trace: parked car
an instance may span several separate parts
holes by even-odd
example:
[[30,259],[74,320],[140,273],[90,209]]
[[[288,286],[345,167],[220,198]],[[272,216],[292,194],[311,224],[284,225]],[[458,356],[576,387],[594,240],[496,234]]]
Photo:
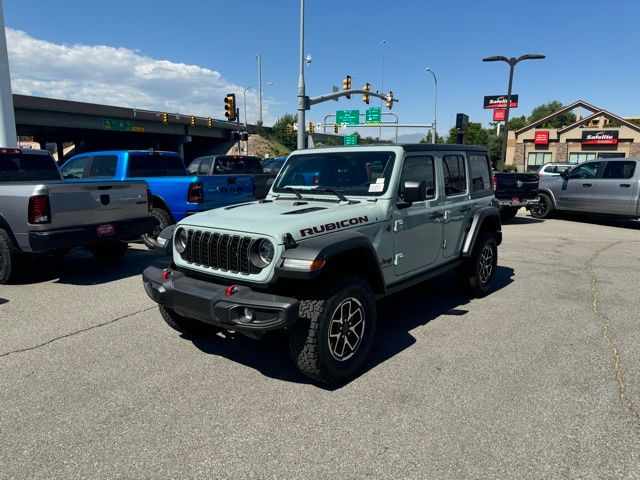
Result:
[[500,207],[500,215],[503,221],[513,218],[521,207],[530,208],[537,203],[539,178],[538,173],[518,173],[496,172],[493,175],[493,183],[495,196],[499,203]]
[[[216,328],[232,330],[258,339],[269,330],[283,329],[288,333],[290,351],[295,364],[306,375],[319,382],[335,384],[353,377],[366,359],[374,340],[376,324],[376,300],[447,271],[457,270],[473,296],[489,294],[497,267],[498,246],[502,239],[499,214],[492,187],[487,149],[468,145],[416,144],[332,148],[292,152],[266,200],[228,207],[188,217],[178,223],[171,239],[172,263],[168,269],[147,268],[142,275],[146,293],[159,304],[160,315],[169,326],[190,336]],[[316,184],[302,186],[305,176],[318,176]]]
[[573,167],[576,164],[562,163],[546,163],[541,166],[537,172],[540,177],[545,176],[559,176],[563,172]]
[[142,237],[145,244],[150,248],[155,247],[155,240],[162,229],[181,220],[191,214],[254,199],[252,177],[248,175],[199,176],[188,174],[183,162],[176,152],[119,150],[87,153],[77,155],[68,160],[61,168],[65,180],[74,181],[81,179],[105,179],[121,181],[138,180],[146,181],[152,193],[152,216],[157,219],[157,226]]
[[111,181],[83,181],[71,184],[64,181],[54,159],[48,151],[31,149],[1,148],[0,153],[0,284],[7,283],[15,273],[22,260],[33,254],[45,252],[64,251],[76,247],[87,247],[99,260],[112,261],[123,256],[127,250],[126,240],[133,239],[153,228],[157,222],[150,215],[150,194],[144,181],[115,182]]
[[623,218],[640,218],[640,159],[628,158],[624,159],[600,159],[579,164],[564,172],[559,176],[543,177],[540,187],[540,203],[531,209],[531,216],[538,218],[547,218],[557,211],[565,211],[595,214],[601,214]]
[[189,173],[195,175],[230,175],[246,174],[251,175],[255,189],[254,194],[257,199],[265,198],[273,181],[278,172],[272,172],[264,173],[260,158],[256,156],[226,155],[212,155],[199,157],[193,160],[187,168]]

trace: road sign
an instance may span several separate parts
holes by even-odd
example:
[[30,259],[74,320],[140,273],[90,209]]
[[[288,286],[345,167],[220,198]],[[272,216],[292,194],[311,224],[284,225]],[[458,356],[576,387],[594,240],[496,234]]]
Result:
[[493,120],[496,121],[504,121],[506,117],[506,110],[500,109],[494,109],[493,112]]
[[346,123],[349,125],[359,125],[360,111],[358,110],[337,110],[336,113],[336,123]]
[[371,107],[366,110],[365,121],[365,123],[369,124],[372,123],[380,123],[381,121],[381,107]]
[[358,136],[356,135],[346,135],[342,138],[344,138],[344,145],[357,145],[358,141]]
[[120,131],[132,131],[133,122],[129,121],[119,120],[105,119],[103,122],[103,127],[105,130]]

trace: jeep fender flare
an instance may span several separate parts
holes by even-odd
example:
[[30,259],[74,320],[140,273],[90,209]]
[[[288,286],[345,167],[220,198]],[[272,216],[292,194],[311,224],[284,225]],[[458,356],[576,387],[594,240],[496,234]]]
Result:
[[501,223],[499,209],[494,206],[487,206],[479,209],[475,212],[469,224],[463,245],[462,252],[462,257],[469,257],[472,253],[476,242],[480,234],[483,230],[487,229],[495,233],[497,246],[501,244],[502,240]]
[[285,259],[314,260],[323,260],[327,263],[338,256],[352,252],[364,257],[366,262],[362,267],[374,278],[368,278],[372,283],[371,287],[376,293],[385,291],[384,282],[382,273],[380,269],[380,262],[374,247],[369,237],[355,230],[346,230],[310,238],[297,243],[294,247],[286,249],[282,256],[282,262],[277,269],[278,278],[299,279],[313,279],[319,277],[325,269],[324,267],[314,271],[298,271],[287,269],[282,266]]

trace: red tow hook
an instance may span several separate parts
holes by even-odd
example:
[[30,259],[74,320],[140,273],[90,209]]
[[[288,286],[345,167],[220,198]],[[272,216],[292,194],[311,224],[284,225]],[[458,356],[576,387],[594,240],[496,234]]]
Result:
[[172,274],[173,273],[171,269],[169,268],[163,269],[161,277],[163,281],[166,281]]
[[235,285],[230,285],[226,290],[226,296],[229,297],[233,295],[237,290],[237,286]]

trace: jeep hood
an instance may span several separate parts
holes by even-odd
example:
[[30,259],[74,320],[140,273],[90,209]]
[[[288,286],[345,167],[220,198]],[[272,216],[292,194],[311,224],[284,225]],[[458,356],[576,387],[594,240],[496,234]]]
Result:
[[232,205],[192,215],[179,222],[180,225],[211,228],[221,230],[271,236],[277,239],[281,244],[284,234],[289,233],[296,240],[370,223],[378,221],[378,209],[375,202],[362,200],[352,203],[312,200],[278,199],[271,201],[255,202]]

